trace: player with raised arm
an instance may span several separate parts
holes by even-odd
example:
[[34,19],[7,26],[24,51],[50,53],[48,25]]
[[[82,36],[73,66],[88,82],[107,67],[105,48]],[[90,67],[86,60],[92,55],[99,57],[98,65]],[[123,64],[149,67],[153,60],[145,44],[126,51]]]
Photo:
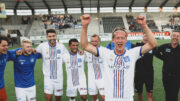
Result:
[[125,45],[127,41],[127,33],[123,30],[119,30],[113,33],[114,36],[115,48],[114,50],[110,50],[106,48],[102,47],[98,48],[88,43],[87,36],[88,25],[90,22],[90,15],[84,14],[86,15],[81,16],[82,27],[81,38],[81,47],[85,50],[93,54],[98,56],[102,59],[104,63],[105,75],[104,79],[105,89],[105,100],[108,101],[118,101],[116,100],[125,101],[133,101],[134,90],[133,86],[134,78],[134,69],[136,60],[141,57],[141,55],[146,53],[156,47],[157,43],[157,42],[153,34],[146,24],[146,20],[144,16],[137,16],[137,22],[140,24],[147,36],[149,41],[144,45],[141,47],[137,47],[129,50],[125,50]]
[[79,43],[77,39],[70,39],[69,41],[69,45],[70,51],[67,53],[63,55],[63,60],[66,66],[67,78],[67,87],[66,94],[69,98],[70,97],[69,101],[75,101],[75,97],[77,96],[77,91],[79,91],[81,98],[84,101],[86,101],[87,90],[86,79],[84,69],[84,62],[85,56],[78,53],[78,49]]
[[[92,95],[93,97],[93,101],[98,101],[98,90],[101,96],[102,101],[106,100],[105,99],[104,94],[104,85],[103,81],[104,75],[104,67],[102,59],[96,56],[91,53],[87,52],[85,52],[86,60],[88,64],[88,91],[89,95]],[[91,36],[91,44],[96,47],[100,47],[100,42],[101,40],[99,36],[95,34]]]

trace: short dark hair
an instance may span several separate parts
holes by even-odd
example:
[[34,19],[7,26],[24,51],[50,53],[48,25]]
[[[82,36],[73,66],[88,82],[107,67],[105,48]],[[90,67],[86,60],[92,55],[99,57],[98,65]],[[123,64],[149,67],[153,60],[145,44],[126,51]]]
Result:
[[112,34],[112,40],[114,37],[114,33],[119,30],[120,30],[126,33],[127,34],[126,30],[124,30],[126,29],[121,27],[117,27],[113,29]]
[[8,42],[8,38],[4,36],[0,36],[0,44],[2,41],[3,40]]
[[47,29],[46,31],[46,35],[48,35],[48,33],[55,33],[56,35],[56,33],[55,29]]
[[75,38],[71,39],[69,41],[69,46],[73,43],[71,42],[75,42],[79,43],[77,39]]
[[101,38],[98,36],[100,35],[94,34],[90,37],[98,37],[99,41],[101,41]]

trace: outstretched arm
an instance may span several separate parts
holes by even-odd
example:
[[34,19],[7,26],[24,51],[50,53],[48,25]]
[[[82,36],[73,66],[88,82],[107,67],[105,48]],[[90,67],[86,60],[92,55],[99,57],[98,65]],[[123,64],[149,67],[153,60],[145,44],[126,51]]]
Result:
[[136,20],[138,24],[140,24],[143,29],[145,34],[147,35],[148,41],[145,45],[143,45],[142,49],[141,53],[142,51],[142,54],[144,54],[151,50],[157,46],[157,42],[155,38],[153,33],[152,32],[149,28],[147,24],[146,25],[146,20],[144,16],[138,15],[140,16],[137,16]]
[[81,38],[80,43],[82,48],[87,51],[95,55],[97,55],[97,51],[96,47],[88,43],[88,39],[87,35],[88,25],[90,22],[90,15],[86,14],[81,16],[82,29],[81,34]]

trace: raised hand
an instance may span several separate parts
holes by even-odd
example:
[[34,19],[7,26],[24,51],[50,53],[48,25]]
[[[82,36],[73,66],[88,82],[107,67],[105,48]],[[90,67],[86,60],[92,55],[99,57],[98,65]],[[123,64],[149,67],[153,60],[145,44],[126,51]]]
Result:
[[136,17],[136,20],[138,24],[142,25],[146,25],[146,20],[144,16],[140,15]]
[[90,15],[89,14],[85,14],[80,17],[81,18],[81,22],[83,27],[87,27],[90,22]]

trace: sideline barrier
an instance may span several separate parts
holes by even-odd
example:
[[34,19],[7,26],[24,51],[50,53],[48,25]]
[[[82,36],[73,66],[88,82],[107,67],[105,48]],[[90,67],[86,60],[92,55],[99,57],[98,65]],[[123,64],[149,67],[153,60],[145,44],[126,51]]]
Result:
[[[80,42],[80,34],[66,34],[64,35],[57,35],[57,39],[61,42],[64,43],[68,43],[69,39],[73,38],[77,38]],[[127,39],[130,40],[142,40],[142,37],[144,33],[142,32],[137,32],[135,33],[128,33],[128,35]],[[170,32],[153,32],[155,36],[156,39],[170,39]],[[46,38],[46,36],[30,36],[30,39],[34,42],[32,43],[38,44],[42,42],[47,41]],[[101,39],[101,41],[111,41],[112,39],[112,34],[110,33],[102,33],[104,34],[99,34],[99,35]],[[88,41],[90,41],[90,39],[91,35],[88,35]]]

